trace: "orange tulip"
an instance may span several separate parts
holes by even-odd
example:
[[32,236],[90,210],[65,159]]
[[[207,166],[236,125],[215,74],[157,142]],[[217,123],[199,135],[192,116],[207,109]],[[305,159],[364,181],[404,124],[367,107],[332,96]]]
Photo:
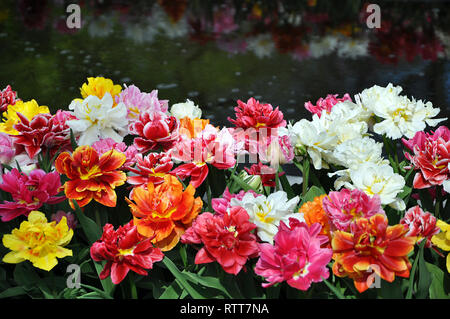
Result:
[[90,146],[79,146],[71,156],[68,152],[64,152],[59,155],[55,162],[56,169],[59,173],[64,174],[70,179],[63,186],[66,196],[69,200],[70,205],[74,209],[71,199],[75,199],[80,207],[87,205],[92,199],[108,207],[116,207],[117,196],[114,190],[116,187],[124,184],[126,180],[126,174],[118,169],[123,165],[126,160],[126,155],[115,150],[108,151],[100,157],[94,148]]
[[387,218],[381,214],[376,214],[369,218],[359,218],[355,223],[351,225],[351,232],[339,231],[334,231],[332,240],[333,258],[335,262],[333,265],[333,271],[336,276],[343,277],[348,276],[354,280],[354,284],[359,292],[363,292],[371,286],[375,278],[372,274],[375,273],[381,278],[389,282],[393,282],[396,275],[405,278],[409,277],[411,265],[407,255],[414,249],[414,245],[417,237],[407,236],[408,230],[409,229],[400,224],[389,226]]
[[201,210],[203,203],[200,197],[194,198],[195,188],[190,184],[183,192],[183,186],[175,176],[166,175],[162,184],[154,185],[151,181],[145,186],[135,187],[130,195],[131,199],[126,198],[134,218],[134,223],[137,227],[138,232],[143,236],[152,238],[152,242],[163,251],[171,250],[179,241],[185,230],[191,226],[192,222]]
[[315,223],[319,223],[322,226],[320,234],[325,235],[329,238],[330,242],[327,244],[330,245],[331,239],[330,226],[330,222],[326,212],[323,208],[322,200],[328,195],[325,194],[320,196],[315,197],[313,201],[306,202],[300,207],[299,212],[303,214],[304,219],[308,226],[310,226]]
[[209,119],[192,119],[188,117],[185,117],[180,119],[180,133],[185,135],[190,138],[194,138],[198,136],[205,128],[209,123]]

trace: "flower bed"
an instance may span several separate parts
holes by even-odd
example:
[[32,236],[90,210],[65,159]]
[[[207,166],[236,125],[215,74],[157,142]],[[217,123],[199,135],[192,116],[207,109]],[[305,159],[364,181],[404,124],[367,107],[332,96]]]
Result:
[[24,296],[54,298],[384,298],[449,298],[446,282],[450,269],[450,210],[448,206],[450,187],[450,130],[435,118],[439,112],[431,103],[401,95],[402,88],[391,84],[386,87],[373,86],[354,96],[329,95],[305,106],[313,118],[287,124],[281,109],[252,98],[237,103],[230,127],[217,127],[202,117],[202,110],[190,100],[169,106],[169,101],[159,99],[156,89],[147,94],[134,85],[122,87],[103,77],[95,77],[81,85],[81,97],[75,98],[66,110],[58,110],[55,115],[34,100],[23,102],[9,86],[1,92],[0,154],[2,173],[0,215],[2,236],[1,297]]

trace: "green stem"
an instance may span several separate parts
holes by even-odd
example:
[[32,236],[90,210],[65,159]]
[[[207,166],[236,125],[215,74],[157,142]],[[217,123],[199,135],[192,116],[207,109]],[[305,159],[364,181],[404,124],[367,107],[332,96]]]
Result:
[[309,160],[305,158],[303,161],[303,175],[302,190],[302,194],[303,198],[305,197],[308,189],[309,170],[309,166],[310,166]]
[[209,211],[212,211],[212,206],[211,189],[210,180],[210,176],[208,173],[207,182],[207,195],[208,205]]
[[440,208],[442,204],[442,190],[441,186],[436,186],[436,197],[435,210],[435,214],[436,218],[441,219],[442,219],[440,215]]
[[238,166],[238,165],[237,161],[234,167],[231,172],[230,178],[226,186],[229,190],[233,181],[232,176],[234,176],[235,173]]
[[192,298],[197,299],[204,299],[204,297],[193,288],[187,281],[183,275],[178,269],[174,263],[166,256],[163,260],[164,265],[165,265],[175,278],[179,280],[181,286],[190,294]]
[[415,259],[411,270],[410,275],[409,285],[406,297],[406,299],[411,299],[412,297],[413,290],[414,280],[415,275],[418,262],[419,258],[418,254],[417,254]]
[[275,191],[279,191],[280,190],[280,186],[279,175],[278,171],[276,171],[275,176]]
[[130,286],[131,296],[132,299],[138,299],[137,289],[136,287],[134,275],[131,273],[128,274]]
[[100,225],[98,226],[102,227],[101,222],[99,210],[96,207],[95,212],[95,217],[97,225]]

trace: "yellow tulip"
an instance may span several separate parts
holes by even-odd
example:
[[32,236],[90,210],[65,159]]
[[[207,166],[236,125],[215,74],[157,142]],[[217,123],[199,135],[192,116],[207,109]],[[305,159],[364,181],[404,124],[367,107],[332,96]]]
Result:
[[88,77],[88,83],[83,84],[80,90],[82,97],[85,98],[90,95],[96,96],[100,99],[102,99],[106,92],[109,92],[113,98],[120,93],[122,89],[120,85],[115,85],[112,80],[107,78],[101,77]]
[[4,121],[0,125],[0,131],[12,135],[17,135],[20,133],[14,129],[14,125],[20,121],[19,116],[16,114],[19,112],[29,120],[31,120],[35,115],[43,113],[50,113],[48,106],[39,106],[37,102],[33,98],[33,100],[25,102],[21,100],[16,101],[15,105],[9,105],[7,111],[3,113]]
[[38,211],[31,211],[28,217],[28,221],[23,221],[20,225],[19,229],[14,229],[11,234],[5,234],[3,237],[3,245],[12,250],[3,257],[3,262],[10,263],[19,263],[28,260],[32,263],[34,267],[49,271],[58,263],[57,258],[63,258],[67,256],[72,256],[72,251],[63,247],[69,243],[73,236],[73,230],[68,227],[65,215],[58,224],[54,221],[49,223],[43,213]]
[[[441,232],[433,236],[431,240],[433,244],[437,246],[439,248],[445,251],[450,251],[450,225],[446,223],[441,220],[438,220],[436,224],[441,230]],[[449,252],[446,259],[446,264],[447,270],[450,274],[450,254]]]

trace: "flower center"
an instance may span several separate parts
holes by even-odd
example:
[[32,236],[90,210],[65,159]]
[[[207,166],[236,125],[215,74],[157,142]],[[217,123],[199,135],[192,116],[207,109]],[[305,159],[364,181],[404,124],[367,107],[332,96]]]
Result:
[[409,120],[408,119],[407,115],[404,109],[398,108],[398,109],[394,111],[392,115],[393,115],[394,119],[398,121],[402,119],[405,121]]
[[81,171],[78,167],[80,179],[84,180],[88,180],[94,178],[92,177],[96,177],[93,175],[97,175],[102,172],[101,171],[98,166],[94,166],[86,172]]
[[308,261],[304,267],[299,269],[298,271],[293,274],[293,278],[294,280],[298,280],[301,276],[302,277],[306,276],[309,272],[308,267],[309,269],[310,264]]
[[225,229],[226,229],[231,233],[235,233],[232,235],[236,238],[238,235],[238,231],[236,230],[236,226],[232,225],[234,226],[225,227]]
[[134,248],[136,247],[132,247],[128,249],[118,249],[118,253],[117,256],[129,256],[129,255],[133,256],[134,254]]
[[275,218],[273,217],[267,217],[267,215],[271,213],[272,208],[270,204],[265,202],[266,205],[265,206],[259,205],[257,206],[256,217],[263,223],[271,223],[273,222]]

